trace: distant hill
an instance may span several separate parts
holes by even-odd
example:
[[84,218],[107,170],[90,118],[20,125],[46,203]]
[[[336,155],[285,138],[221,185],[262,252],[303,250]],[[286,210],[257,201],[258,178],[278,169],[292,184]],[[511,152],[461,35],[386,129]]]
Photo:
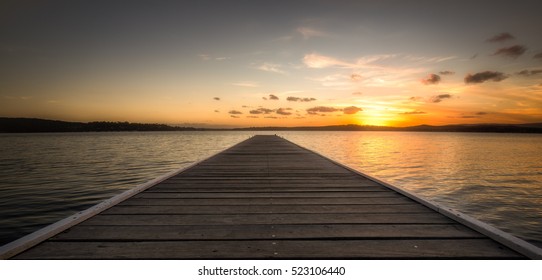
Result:
[[368,126],[354,125],[338,125],[328,126],[306,127],[255,127],[232,129],[247,131],[255,130],[266,131],[279,131],[283,130],[288,131],[401,131],[424,132],[484,132],[507,133],[542,133],[542,128],[541,124],[520,124],[516,125],[502,124],[480,124],[476,125],[452,125],[436,126],[424,125],[405,127]]
[[20,133],[43,132],[90,132],[94,131],[98,132],[103,131],[183,131],[206,130],[260,131],[406,131],[429,132],[486,132],[509,133],[542,133],[542,123],[520,124],[483,124],[451,125],[437,126],[423,125],[407,127],[397,127],[349,125],[315,126],[285,127],[254,127],[227,129],[208,129],[189,127],[181,127],[162,124],[149,124],[122,122],[91,122],[87,123],[79,122],[70,122],[30,118],[4,118],[0,117],[0,133]]
[[87,123],[79,122],[69,122],[54,120],[50,120],[30,118],[0,118],[0,133],[23,133],[46,132],[88,132],[119,131],[174,131],[197,130],[196,128],[188,127],[176,127],[163,124],[147,124],[123,122],[91,122]]

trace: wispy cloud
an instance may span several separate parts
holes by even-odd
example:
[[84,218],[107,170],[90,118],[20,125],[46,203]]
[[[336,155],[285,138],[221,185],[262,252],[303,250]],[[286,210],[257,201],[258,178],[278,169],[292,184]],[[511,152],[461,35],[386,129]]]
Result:
[[429,74],[426,78],[422,79],[421,82],[426,85],[430,85],[437,84],[441,81],[441,77],[439,75],[435,74]]
[[509,33],[508,32],[504,32],[499,34],[493,36],[493,37],[487,39],[486,41],[489,42],[498,42],[498,43],[507,41],[515,39],[515,37]]
[[213,99],[217,101],[218,101],[222,100],[218,97],[214,97]]
[[456,73],[453,71],[446,70],[444,71],[440,71],[439,74],[442,75],[453,75]]
[[249,114],[269,114],[275,111],[276,110],[265,108],[261,107],[263,108],[259,108],[254,110],[250,110]]
[[364,94],[363,93],[359,91],[355,92],[353,92],[352,95],[360,96]]
[[269,94],[268,97],[261,97],[265,100],[279,100],[279,97],[273,94]]
[[416,110],[412,111],[398,113],[398,114],[403,115],[414,115],[427,114],[427,113],[422,111]]
[[214,60],[221,61],[226,60],[231,58],[229,57],[212,57],[211,55],[207,54],[199,54],[198,57],[203,60],[206,61]]
[[276,110],[276,114],[283,115],[291,115],[292,113],[288,111],[293,110],[290,108],[279,108]]
[[497,55],[509,57],[514,58],[514,59],[517,58],[523,54],[528,49],[524,46],[520,45],[514,45],[514,46],[502,48],[499,49],[493,53],[493,55]]
[[439,94],[441,95],[436,95],[431,97],[429,100],[432,103],[439,103],[444,100],[452,98],[452,95],[448,94]]
[[308,114],[314,115],[316,114],[323,113],[327,113],[341,111],[341,109],[332,107],[322,106],[316,106],[318,107],[313,107],[306,110]]
[[303,59],[304,64],[308,67],[311,68],[317,68],[340,67],[344,68],[355,67],[355,64],[349,63],[332,57],[321,55],[316,53],[312,53],[310,54],[306,54]]
[[457,57],[455,56],[440,56],[432,57],[418,56],[410,55],[406,55],[402,57],[402,58],[409,61],[423,63],[438,63],[454,59]]
[[198,57],[203,60],[207,61],[211,59],[211,56],[207,54],[199,54]]
[[240,82],[233,83],[231,84],[235,86],[248,87],[259,87],[259,85],[257,83],[249,81],[244,81]]
[[362,80],[362,76],[360,74],[354,73],[350,75],[350,76],[351,81],[358,82],[356,81],[360,81]]
[[542,52],[540,52],[536,54],[533,56],[533,58],[538,59],[542,59]]
[[464,80],[466,84],[470,84],[483,83],[487,81],[492,81],[499,82],[509,77],[503,73],[495,71],[483,71],[485,72],[481,72],[473,74],[469,74],[465,76]]
[[230,110],[228,113],[232,115],[236,115],[243,114],[242,112],[235,110]]
[[20,100],[28,100],[34,98],[31,96],[18,96],[4,95],[3,98],[11,100],[17,99]]
[[354,114],[358,112],[362,111],[362,108],[361,108],[354,106],[350,106],[348,107],[342,109],[344,110],[342,110],[344,114]]
[[342,112],[345,114],[354,114],[362,110],[363,109],[355,106],[351,106],[343,108],[339,108],[324,106],[315,106],[317,107],[313,107],[306,110],[308,114],[314,115],[324,113]]
[[540,74],[542,73],[542,69],[537,69],[533,70],[523,70],[515,74],[523,76],[528,77]]
[[262,70],[263,71],[277,73],[282,74],[286,74],[286,72],[285,71],[281,69],[281,65],[280,64],[276,64],[265,62],[256,67],[256,69]]
[[300,34],[301,34],[304,39],[309,39],[313,37],[324,37],[328,36],[328,34],[324,32],[308,27],[300,27],[295,30]]
[[316,99],[311,97],[296,97],[290,96],[285,100],[295,102],[307,102],[316,101]]

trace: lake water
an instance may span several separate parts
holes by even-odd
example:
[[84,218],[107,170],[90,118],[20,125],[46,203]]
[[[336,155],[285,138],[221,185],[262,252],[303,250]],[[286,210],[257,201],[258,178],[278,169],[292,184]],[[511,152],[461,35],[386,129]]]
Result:
[[276,134],[363,172],[465,213],[538,245],[542,244],[542,135],[526,134],[458,133],[373,132],[223,132],[143,132],[30,134],[0,134],[0,244],[6,243],[93,205],[134,186],[207,157],[256,134]]

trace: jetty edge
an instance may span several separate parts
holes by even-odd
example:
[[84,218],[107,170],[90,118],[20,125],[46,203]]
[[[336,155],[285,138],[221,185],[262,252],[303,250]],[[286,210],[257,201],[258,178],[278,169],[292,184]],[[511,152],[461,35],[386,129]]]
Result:
[[[520,239],[458,212],[417,196],[403,189],[369,176],[280,137],[259,135],[250,138],[208,158],[150,181],[6,245],[0,248],[0,258],[45,259],[131,258],[140,259],[264,259],[268,258],[427,259],[443,258],[448,259],[508,259],[525,258],[542,259],[541,249]],[[144,229],[152,229],[157,233],[150,238]],[[172,209],[172,213],[164,213],[162,209]],[[118,231],[128,225],[130,230]]]

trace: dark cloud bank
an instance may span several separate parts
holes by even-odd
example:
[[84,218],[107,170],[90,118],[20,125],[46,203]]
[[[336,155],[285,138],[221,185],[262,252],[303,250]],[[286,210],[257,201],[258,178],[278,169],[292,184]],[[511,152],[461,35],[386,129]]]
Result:
[[465,76],[464,80],[466,84],[471,84],[482,83],[488,81],[492,81],[499,82],[509,77],[505,74],[501,72],[493,71],[483,71],[485,72],[481,72],[473,74],[469,74]]

